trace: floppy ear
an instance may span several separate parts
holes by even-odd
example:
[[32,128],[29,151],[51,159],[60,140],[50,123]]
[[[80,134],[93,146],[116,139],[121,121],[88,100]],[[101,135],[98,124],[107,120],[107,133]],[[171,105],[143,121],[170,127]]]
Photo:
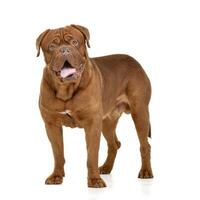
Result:
[[90,39],[90,35],[88,29],[82,26],[78,25],[76,25],[72,24],[71,26],[79,30],[84,36],[88,47],[90,48],[89,39]]
[[37,57],[40,55],[40,49],[41,43],[45,36],[50,30],[51,29],[47,29],[47,30],[40,34],[36,41]]

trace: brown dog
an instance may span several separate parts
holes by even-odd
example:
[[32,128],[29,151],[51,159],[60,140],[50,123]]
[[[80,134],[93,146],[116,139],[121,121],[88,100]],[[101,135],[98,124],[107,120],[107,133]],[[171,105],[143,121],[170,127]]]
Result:
[[[115,55],[93,58],[88,58],[86,43],[89,48],[89,33],[87,28],[77,25],[65,26],[67,27],[52,30],[48,29],[39,36],[36,42],[38,52],[37,56],[39,56],[41,47],[43,51],[46,64],[42,77],[39,105],[42,117],[45,123],[46,131],[52,146],[55,162],[55,167],[53,172],[46,180],[46,184],[61,184],[64,176],[64,162],[65,164],[63,145],[63,137],[62,126],[75,127],[84,128],[86,137],[87,149],[88,187],[105,187],[106,185],[99,174],[109,174],[112,170],[115,158],[120,145],[115,132],[117,123],[122,113],[131,113],[139,137],[142,165],[141,169],[139,173],[139,178],[153,178],[150,161],[150,146],[148,142],[148,136],[151,137],[148,107],[151,94],[151,88],[149,79],[138,62],[128,55]],[[105,163],[98,169],[98,155],[101,131],[107,141],[108,149],[108,154]]]

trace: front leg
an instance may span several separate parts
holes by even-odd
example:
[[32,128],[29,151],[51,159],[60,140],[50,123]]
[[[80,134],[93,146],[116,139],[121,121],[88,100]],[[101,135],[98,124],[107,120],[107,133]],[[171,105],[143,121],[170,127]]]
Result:
[[91,119],[87,124],[85,127],[86,140],[87,150],[87,158],[88,176],[88,187],[98,188],[105,187],[107,187],[106,186],[105,182],[101,178],[99,173],[98,164],[98,154],[100,142],[101,131],[102,125],[102,120],[99,118],[95,118],[97,119]]
[[49,123],[45,123],[45,126],[48,137],[52,147],[54,158],[54,162],[55,164],[53,173],[46,179],[45,183],[48,184],[61,184],[63,180],[64,174],[65,176],[64,169],[64,165],[65,161],[64,158],[63,141],[63,137],[62,126],[56,126]]

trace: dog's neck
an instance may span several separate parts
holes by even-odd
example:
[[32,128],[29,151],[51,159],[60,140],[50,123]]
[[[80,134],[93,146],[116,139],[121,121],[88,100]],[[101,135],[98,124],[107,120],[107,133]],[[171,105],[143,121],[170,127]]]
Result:
[[91,79],[93,71],[92,64],[91,65],[89,58],[85,65],[85,68],[82,74],[76,81],[72,82],[62,82],[58,80],[53,78],[53,74],[51,70],[47,67],[45,68],[44,73],[44,78],[55,92],[56,97],[61,100],[66,101],[72,98],[75,93],[80,89],[83,89],[87,87]]

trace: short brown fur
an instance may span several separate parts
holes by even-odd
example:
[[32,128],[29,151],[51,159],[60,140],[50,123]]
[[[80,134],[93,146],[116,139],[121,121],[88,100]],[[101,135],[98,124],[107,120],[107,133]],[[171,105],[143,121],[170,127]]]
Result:
[[[72,25],[61,28],[52,30],[48,29],[39,36],[36,43],[39,57],[40,48],[42,48],[44,54],[46,65],[44,69],[40,92],[39,105],[40,111],[45,124],[47,134],[52,146],[54,156],[55,164],[53,173],[46,179],[46,184],[61,184],[64,176],[64,162],[65,164],[63,145],[63,134],[62,125],[67,126],[72,128],[77,127],[84,128],[86,137],[87,150],[88,184],[89,187],[104,187],[107,186],[99,174],[109,174],[112,170],[117,152],[121,145],[117,137],[115,132],[118,120],[123,112],[127,113],[131,113],[137,132],[140,143],[140,148],[142,165],[138,178],[153,178],[150,160],[150,146],[148,142],[148,136],[150,136],[150,126],[148,106],[150,100],[151,92],[150,82],[146,74],[138,62],[128,55],[112,55],[94,58],[88,58],[86,43],[89,48],[89,32],[87,28],[77,25]],[[105,162],[102,166],[98,168],[98,155],[101,131],[107,141],[108,149],[108,154]],[[71,67],[76,69],[76,73],[63,79],[60,74],[66,60]]]

